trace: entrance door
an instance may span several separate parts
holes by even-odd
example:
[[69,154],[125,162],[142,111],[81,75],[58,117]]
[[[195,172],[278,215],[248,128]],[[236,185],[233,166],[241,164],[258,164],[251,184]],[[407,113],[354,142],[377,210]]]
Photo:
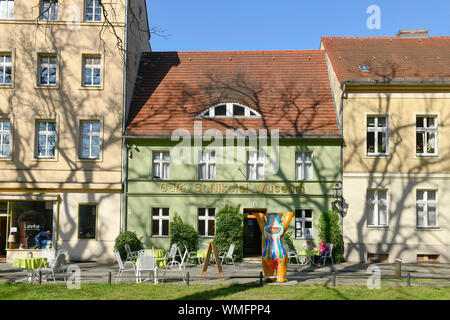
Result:
[[243,249],[244,257],[261,257],[262,251],[262,246],[261,231],[255,216],[252,214],[259,212],[266,213],[267,209],[244,209],[244,217],[243,244]]
[[7,217],[0,217],[0,258],[6,258],[6,253],[7,237]]

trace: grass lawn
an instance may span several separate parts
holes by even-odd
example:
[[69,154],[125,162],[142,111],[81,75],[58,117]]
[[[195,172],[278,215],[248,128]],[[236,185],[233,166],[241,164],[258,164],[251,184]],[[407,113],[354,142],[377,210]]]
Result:
[[114,285],[86,283],[81,285],[81,290],[69,289],[63,284],[49,284],[41,285],[20,283],[16,284],[1,283],[0,288],[0,299],[5,300],[128,300],[217,300],[225,299],[230,300],[357,300],[450,300],[450,287],[418,286],[383,286],[379,289],[370,290],[364,286],[356,285],[352,286],[342,285],[335,288],[330,286],[301,284],[290,286],[263,286],[239,284],[193,285],[189,286],[178,284],[169,283],[153,285],[148,283],[140,284],[129,284],[125,283]]

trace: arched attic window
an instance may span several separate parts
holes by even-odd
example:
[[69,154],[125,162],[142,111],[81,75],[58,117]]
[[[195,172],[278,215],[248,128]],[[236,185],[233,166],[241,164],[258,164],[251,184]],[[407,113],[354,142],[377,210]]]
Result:
[[213,106],[209,108],[197,117],[212,118],[259,118],[262,116],[258,112],[253,109],[238,103],[222,103]]

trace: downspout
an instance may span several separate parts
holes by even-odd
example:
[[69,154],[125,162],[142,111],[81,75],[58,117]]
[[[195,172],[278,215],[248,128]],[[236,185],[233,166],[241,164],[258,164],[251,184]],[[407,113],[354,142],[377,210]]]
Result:
[[344,230],[343,226],[344,222],[344,196],[343,189],[344,191],[343,176],[344,172],[343,171],[343,149],[344,145],[343,122],[343,109],[344,99],[347,99],[346,94],[346,84],[344,81],[342,91],[340,107],[340,127],[342,139],[341,140],[341,159],[340,164],[341,168],[340,169],[341,173],[342,189],[341,204],[340,204],[342,212],[341,230],[341,234],[342,240],[344,235]]
[[126,199],[127,191],[127,151],[126,144],[125,131],[127,116],[127,74],[128,40],[128,14],[129,0],[127,0],[125,7],[125,17],[124,40],[124,45],[125,53],[124,57],[123,80],[123,102],[122,125],[122,193],[120,225],[120,232],[124,232],[126,229],[126,211],[127,203]]

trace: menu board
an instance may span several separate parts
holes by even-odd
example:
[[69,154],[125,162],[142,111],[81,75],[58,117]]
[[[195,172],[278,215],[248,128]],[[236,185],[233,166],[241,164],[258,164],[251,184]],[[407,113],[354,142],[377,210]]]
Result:
[[219,277],[223,277],[223,270],[220,258],[219,259],[219,254],[216,246],[215,241],[213,241],[209,243],[204,261],[201,272],[201,280],[204,276],[206,278],[207,269],[209,265],[211,256],[211,252],[214,256],[214,258],[216,265]]

